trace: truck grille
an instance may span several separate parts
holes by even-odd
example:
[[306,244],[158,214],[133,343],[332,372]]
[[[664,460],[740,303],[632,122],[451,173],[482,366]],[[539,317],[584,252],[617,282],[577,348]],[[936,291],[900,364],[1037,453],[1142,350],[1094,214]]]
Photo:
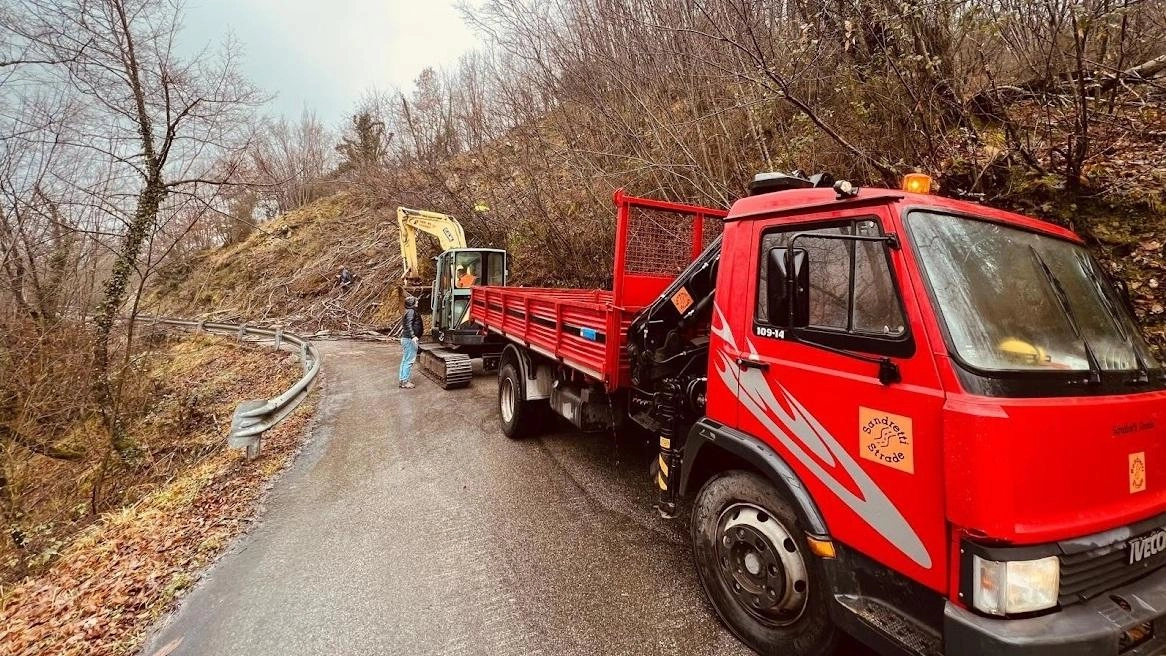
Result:
[[1132,582],[1156,570],[1166,563],[1166,550],[1147,557],[1136,563],[1130,564],[1130,540],[1123,540],[1115,543],[1080,553],[1059,556],[1061,569],[1059,604],[1064,606],[1090,599],[1115,588]]

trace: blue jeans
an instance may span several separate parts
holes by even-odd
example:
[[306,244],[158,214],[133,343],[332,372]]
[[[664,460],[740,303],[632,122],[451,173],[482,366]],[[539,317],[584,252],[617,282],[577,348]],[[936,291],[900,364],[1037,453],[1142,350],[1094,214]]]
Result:
[[402,338],[402,358],[399,370],[399,382],[405,382],[410,380],[411,370],[417,356],[417,345],[412,338]]

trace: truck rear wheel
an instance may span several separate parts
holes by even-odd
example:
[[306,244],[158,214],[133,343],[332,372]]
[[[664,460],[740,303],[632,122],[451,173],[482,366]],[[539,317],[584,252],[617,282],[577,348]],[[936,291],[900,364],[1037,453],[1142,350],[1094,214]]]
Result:
[[732,471],[716,476],[703,486],[695,501],[691,526],[695,565],[702,584],[719,617],[742,642],[762,654],[781,654],[785,656],[824,656],[833,652],[838,635],[828,616],[827,595],[820,566],[810,554],[804,530],[791,502],[761,475],[744,471]]
[[498,397],[502,431],[508,438],[517,439],[527,436],[532,431],[532,425],[536,422],[535,409],[532,403],[526,399],[525,381],[515,366],[513,362],[508,362],[500,368],[499,375]]

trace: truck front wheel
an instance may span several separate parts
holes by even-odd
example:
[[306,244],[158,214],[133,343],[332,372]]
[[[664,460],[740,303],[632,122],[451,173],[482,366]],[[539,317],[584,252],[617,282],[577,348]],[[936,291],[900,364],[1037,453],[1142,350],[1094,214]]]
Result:
[[506,362],[499,371],[499,383],[498,394],[501,423],[503,433],[509,438],[518,439],[529,434],[534,420],[533,414],[535,409],[531,407],[531,402],[526,400],[526,394],[523,377],[512,362]]
[[695,501],[691,528],[697,574],[719,617],[740,640],[759,653],[795,656],[824,656],[833,652],[838,635],[828,616],[827,596],[820,567],[810,554],[804,530],[790,501],[763,477],[752,472],[732,471],[716,476],[703,486]]

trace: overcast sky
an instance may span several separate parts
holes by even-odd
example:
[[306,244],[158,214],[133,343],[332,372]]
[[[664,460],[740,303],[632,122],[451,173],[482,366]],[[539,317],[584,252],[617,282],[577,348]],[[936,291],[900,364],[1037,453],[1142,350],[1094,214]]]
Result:
[[182,43],[189,48],[219,45],[230,31],[243,45],[245,53],[243,72],[255,83],[275,96],[268,113],[297,117],[304,106],[314,109],[325,123],[337,128],[365,91],[373,87],[384,90],[397,86],[408,88],[424,67],[453,64],[462,53],[480,44],[474,33],[463,23],[453,1],[441,0],[190,0],[186,7]]

